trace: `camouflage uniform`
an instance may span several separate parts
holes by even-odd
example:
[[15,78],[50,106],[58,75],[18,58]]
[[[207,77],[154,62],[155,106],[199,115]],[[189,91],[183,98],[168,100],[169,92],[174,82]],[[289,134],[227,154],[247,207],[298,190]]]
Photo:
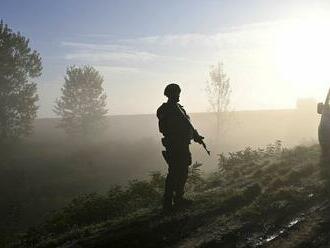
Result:
[[189,118],[182,106],[176,103],[167,102],[162,104],[157,111],[157,115],[159,122],[159,130],[163,135],[162,142],[167,151],[162,151],[168,166],[168,173],[166,179],[164,198],[164,205],[172,205],[172,199],[175,203],[183,199],[184,188],[188,175],[188,168],[192,161],[189,145],[193,135],[193,130],[178,108],[179,107],[185,115]]

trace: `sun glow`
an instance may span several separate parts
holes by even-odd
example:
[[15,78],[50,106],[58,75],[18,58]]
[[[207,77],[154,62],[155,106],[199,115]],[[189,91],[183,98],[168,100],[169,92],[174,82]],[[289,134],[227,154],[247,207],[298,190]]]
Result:
[[330,18],[326,16],[313,16],[302,20],[296,20],[281,26],[278,31],[276,43],[275,56],[280,79],[291,85],[294,89],[298,90],[301,96],[306,96],[311,93],[309,90],[319,88],[329,87],[330,79],[329,63],[330,57]]

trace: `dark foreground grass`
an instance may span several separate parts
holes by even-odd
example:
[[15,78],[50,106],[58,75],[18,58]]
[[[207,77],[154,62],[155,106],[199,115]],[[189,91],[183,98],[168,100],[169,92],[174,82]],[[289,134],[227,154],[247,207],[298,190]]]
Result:
[[191,168],[187,196],[195,201],[191,208],[179,210],[169,215],[162,214],[160,207],[161,197],[164,185],[164,177],[158,173],[154,173],[149,181],[134,181],[126,188],[112,188],[107,195],[92,194],[78,197],[65,208],[53,214],[42,224],[22,235],[12,247],[154,247],[310,247],[320,247],[330,242],[329,233],[330,220],[329,216],[327,178],[322,176],[319,163],[320,152],[318,145],[306,147],[301,146],[291,149],[282,149],[280,141],[274,144],[258,150],[247,148],[238,152],[219,156],[219,170],[208,177],[201,177],[200,165],[196,164]]

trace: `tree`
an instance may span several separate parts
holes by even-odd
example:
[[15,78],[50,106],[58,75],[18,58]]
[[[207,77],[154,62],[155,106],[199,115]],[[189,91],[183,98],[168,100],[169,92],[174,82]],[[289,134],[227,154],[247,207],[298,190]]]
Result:
[[54,110],[55,113],[62,118],[59,126],[63,128],[70,135],[78,135],[86,136],[96,131],[100,128],[105,115],[107,113],[106,104],[106,95],[102,86],[104,80],[97,70],[90,66],[77,67],[75,66],[71,66],[67,68],[64,85],[61,90],[63,94],[60,99],[57,99]]
[[19,32],[15,33],[1,20],[0,23],[0,140],[3,142],[19,138],[30,133],[32,129],[32,123],[36,116],[38,108],[36,104],[38,100],[37,89],[36,83],[31,81],[32,78],[40,77],[42,69],[40,54],[29,47],[29,40],[20,34]]
[[212,109],[216,115],[216,140],[218,143],[219,137],[220,127],[220,123],[224,121],[223,114],[224,112],[228,111],[230,100],[231,91],[230,84],[230,80],[224,72],[224,68],[223,63],[220,62],[216,65],[211,67],[209,74],[211,80],[206,82],[207,86],[206,85],[206,90],[208,94],[208,99]]

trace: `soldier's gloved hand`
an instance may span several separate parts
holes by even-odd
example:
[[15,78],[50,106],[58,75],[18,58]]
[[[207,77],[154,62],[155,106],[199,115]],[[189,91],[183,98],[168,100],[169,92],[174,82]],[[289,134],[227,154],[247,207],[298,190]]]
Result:
[[194,141],[200,144],[202,144],[204,137],[199,135],[195,135],[194,137]]

